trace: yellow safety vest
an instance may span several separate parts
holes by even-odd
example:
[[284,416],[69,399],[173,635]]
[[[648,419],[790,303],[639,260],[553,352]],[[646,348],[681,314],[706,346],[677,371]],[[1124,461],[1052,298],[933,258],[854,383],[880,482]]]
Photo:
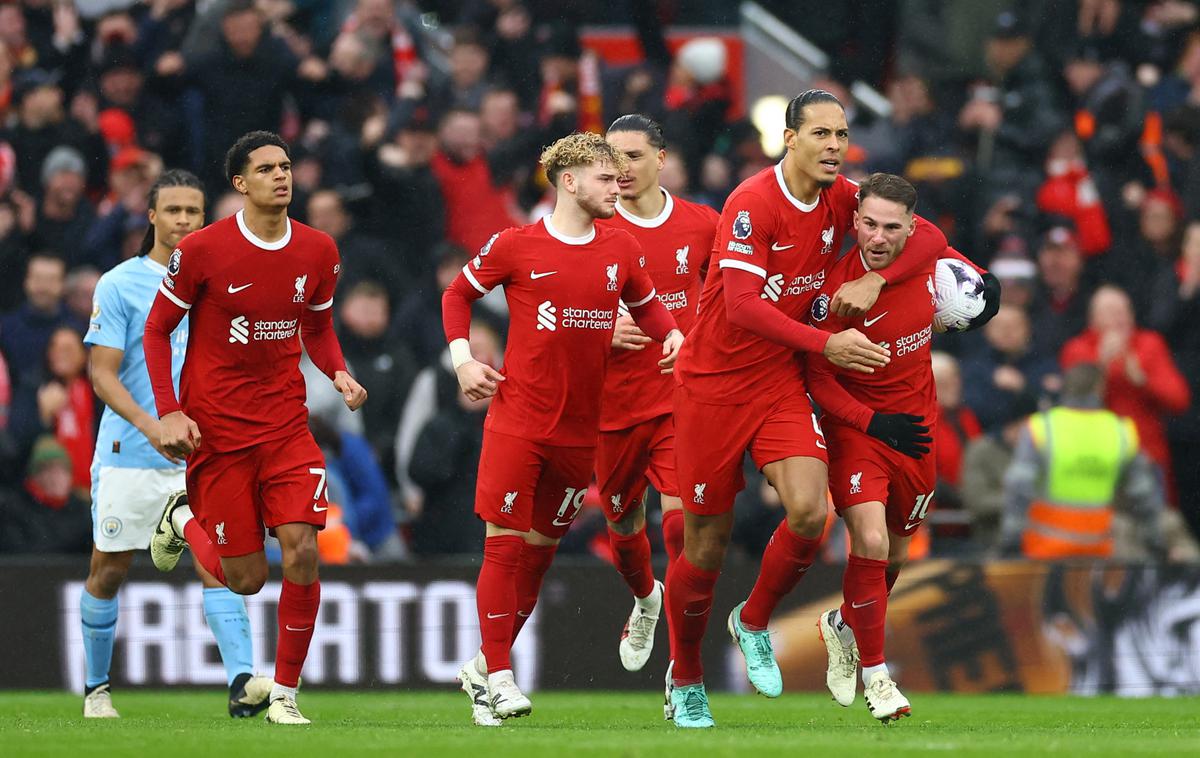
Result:
[[1138,438],[1132,422],[1107,410],[1058,407],[1030,417],[1028,424],[1034,445],[1043,455],[1047,463],[1041,496],[1031,504],[1022,543],[1024,554],[1029,558],[1047,560],[1075,557],[1107,557],[1112,555],[1112,506],[1122,471],[1138,450]]

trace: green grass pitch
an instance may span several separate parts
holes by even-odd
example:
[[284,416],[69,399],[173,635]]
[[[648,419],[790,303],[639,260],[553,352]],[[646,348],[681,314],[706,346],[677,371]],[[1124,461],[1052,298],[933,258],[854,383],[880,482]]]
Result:
[[661,718],[661,696],[645,692],[534,692],[534,715],[489,730],[470,726],[466,696],[447,692],[301,692],[300,704],[315,724],[304,728],[270,726],[259,719],[234,721],[225,715],[221,692],[124,690],[115,693],[114,702],[122,713],[120,721],[83,721],[79,696],[54,692],[0,692],[0,756],[151,756],[167,758],[190,756],[318,756],[322,758],[355,758],[361,755],[422,756],[629,756],[700,758],[715,755],[763,756],[776,755],[885,756],[928,755],[1200,755],[1196,698],[1121,700],[1117,699],[1006,695],[913,695],[914,716],[884,728],[871,719],[860,697],[853,707],[843,710],[823,695],[790,693],[775,702],[751,695],[717,695],[712,700],[717,729],[703,732],[683,732]]

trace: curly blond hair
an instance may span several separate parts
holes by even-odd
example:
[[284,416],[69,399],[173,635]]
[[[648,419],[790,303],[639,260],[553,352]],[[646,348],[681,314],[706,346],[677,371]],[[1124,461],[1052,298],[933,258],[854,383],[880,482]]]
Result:
[[540,157],[540,161],[551,184],[556,186],[559,175],[565,170],[581,166],[602,163],[610,165],[619,173],[623,173],[628,165],[628,158],[623,152],[615,149],[599,134],[588,132],[577,132],[560,139],[544,149]]

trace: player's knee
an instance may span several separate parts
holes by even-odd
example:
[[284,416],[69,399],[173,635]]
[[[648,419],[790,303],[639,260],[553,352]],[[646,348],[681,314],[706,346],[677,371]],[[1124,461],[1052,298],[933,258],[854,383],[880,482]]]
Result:
[[285,551],[284,559],[285,569],[294,569],[304,571],[315,571],[319,562],[319,555],[315,531],[311,536],[297,541]]
[[889,539],[885,529],[865,529],[855,536],[853,540],[854,552],[864,558],[875,560],[887,560],[889,556]]
[[821,535],[825,527],[827,513],[823,502],[819,504],[814,501],[802,503],[788,509],[786,519],[789,530],[798,535],[808,538],[813,538]]
[[268,573],[264,565],[262,570],[255,569],[235,575],[226,575],[226,586],[236,594],[245,595],[253,595],[258,593],[265,585],[268,577]]

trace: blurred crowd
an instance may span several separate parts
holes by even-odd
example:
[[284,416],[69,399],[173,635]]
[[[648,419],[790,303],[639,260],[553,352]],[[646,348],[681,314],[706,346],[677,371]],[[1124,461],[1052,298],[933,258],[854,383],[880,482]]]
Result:
[[[334,512],[321,549],[331,563],[478,552],[484,534],[471,512],[484,406],[462,397],[443,347],[439,293],[493,232],[546,214],[553,197],[535,162],[542,146],[576,129],[600,130],[620,113],[643,112],[662,121],[670,150],[661,183],[671,192],[718,208],[740,180],[773,163],[731,77],[724,27],[682,39],[670,32],[699,22],[733,21],[728,5],[715,0],[552,3],[530,0],[25,0],[0,3],[0,507],[0,553],[89,550],[88,501],[97,410],[81,341],[99,274],[135,252],[145,232],[147,188],[165,166],[191,169],[206,182],[209,221],[237,212],[241,201],[223,179],[220,160],[236,137],[253,129],[275,129],[293,145],[294,217],[334,236],[344,261],[335,318],[348,363],[371,397],[366,414],[349,414],[318,371],[307,364],[313,432],[328,457]],[[1200,382],[1200,278],[1200,5],[1189,0],[848,0],[836,6],[799,0],[762,3],[830,54],[831,70],[794,88],[828,88],[846,104],[853,144],[844,171],[853,178],[879,169],[904,174],[919,187],[921,213],[940,225],[957,248],[993,271],[1004,284],[1004,306],[982,333],[939,338],[935,363],[941,407],[938,447],[939,486],[924,552],[991,556],[1013,552],[1011,523],[1030,415],[1062,404],[1094,402],[1132,420],[1151,481],[1137,503],[1161,528],[1121,532],[1119,554],[1195,558],[1193,534],[1200,534],[1200,418],[1193,401]],[[751,471],[734,527],[737,549],[757,556],[783,513],[770,487]],[[472,353],[500,365],[507,313],[501,295],[477,305]],[[582,21],[621,24],[641,51],[640,60],[615,65],[587,44]],[[603,517],[595,508],[582,514],[562,549],[604,554]],[[1065,371],[1096,364],[1101,377],[1077,394],[1063,393]],[[885,95],[886,105],[856,103],[848,86],[859,78]]]

